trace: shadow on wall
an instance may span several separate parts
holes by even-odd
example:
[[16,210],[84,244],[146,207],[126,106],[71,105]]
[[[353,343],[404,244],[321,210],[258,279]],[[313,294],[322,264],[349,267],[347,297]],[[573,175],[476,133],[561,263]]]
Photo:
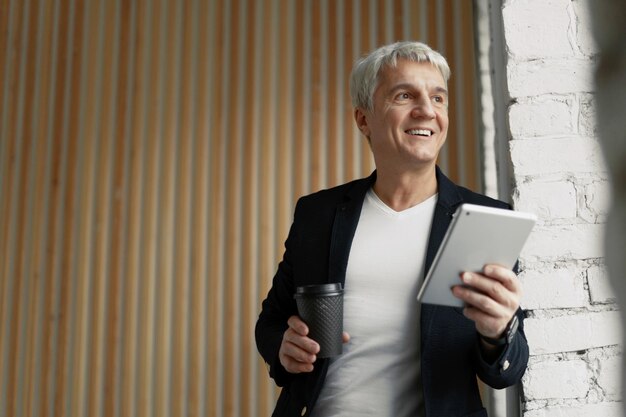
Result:
[[[599,130],[599,136],[611,178],[612,200],[606,226],[605,246],[607,267],[610,279],[616,293],[622,314],[623,335],[626,335],[626,281],[623,274],[626,269],[626,164],[626,120],[623,116],[623,110],[626,106],[626,25],[626,3],[622,0],[601,0],[593,3],[589,10],[592,17],[594,35],[600,51],[599,63],[595,72],[595,81],[597,89],[597,114]],[[622,386],[626,388],[626,362],[622,368]],[[623,403],[623,411],[626,416],[626,403]]]

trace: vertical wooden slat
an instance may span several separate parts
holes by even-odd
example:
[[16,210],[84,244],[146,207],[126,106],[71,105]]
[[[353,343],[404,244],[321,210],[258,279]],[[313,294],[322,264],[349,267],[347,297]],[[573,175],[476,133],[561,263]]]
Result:
[[128,225],[128,216],[129,198],[115,198],[120,195],[127,196],[129,188],[128,182],[129,162],[129,142],[128,133],[130,124],[128,114],[132,89],[129,81],[132,44],[132,26],[131,21],[132,5],[125,2],[115,1],[116,25],[114,37],[116,43],[115,66],[116,76],[112,81],[116,94],[110,101],[112,124],[110,136],[105,135],[106,140],[113,144],[113,155],[111,179],[112,195],[110,220],[109,263],[109,275],[106,279],[109,286],[108,293],[108,326],[105,338],[105,347],[107,354],[107,364],[103,382],[104,397],[103,416],[119,417],[121,411],[123,378],[123,349],[131,340],[124,337],[124,325],[132,319],[131,315],[125,316],[123,310],[124,304],[128,299],[124,283],[126,254],[129,247],[126,236]]
[[54,29],[55,46],[52,50],[52,69],[50,81],[51,95],[49,112],[51,121],[47,133],[50,143],[48,151],[51,159],[49,177],[44,180],[49,183],[50,190],[48,196],[48,229],[44,243],[46,260],[42,269],[42,277],[49,282],[49,288],[46,292],[46,301],[43,309],[42,326],[42,350],[40,382],[40,405],[33,415],[42,416],[51,416],[52,412],[54,388],[58,380],[55,370],[58,369],[56,361],[58,341],[59,309],[58,271],[60,264],[60,217],[63,205],[62,197],[63,165],[63,160],[66,153],[63,144],[63,110],[67,101],[67,86],[65,78],[69,68],[68,60],[63,58],[67,55],[69,43],[70,11],[69,2],[64,2],[55,6]]
[[[9,0],[0,0],[0,27],[4,28],[3,34],[0,38],[0,90],[4,93],[0,97],[0,137],[9,139],[10,129],[14,122],[14,117],[17,107],[16,97],[15,66],[18,61],[17,56],[24,50],[14,46],[19,45],[18,36],[20,26],[15,23],[20,21],[21,11],[24,6],[23,2],[16,3]],[[0,412],[6,404],[5,396],[6,376],[5,370],[7,365],[4,355],[8,350],[5,346],[9,340],[6,331],[9,321],[7,321],[9,279],[0,280]],[[10,224],[10,198],[3,198],[0,202],[0,270],[3,277],[8,277],[7,270],[10,260],[9,230]],[[3,140],[0,144],[0,165],[3,169],[3,174],[0,178],[0,195],[7,196],[11,195],[11,188],[14,163],[15,141]]]
[[339,127],[338,117],[342,114],[337,107],[338,99],[343,91],[338,86],[339,83],[338,78],[340,75],[337,70],[338,52],[337,47],[339,36],[336,8],[340,6],[331,1],[327,19],[328,33],[327,44],[324,48],[328,50],[328,63],[327,97],[326,112],[328,116],[328,131],[327,135],[328,139],[327,155],[322,159],[326,161],[327,169],[327,185],[336,185],[340,182],[339,177],[339,158],[341,154],[338,146],[342,144],[337,132]]
[[[224,318],[223,309],[223,297],[224,249],[222,238],[225,233],[224,221],[225,211],[224,207],[225,197],[225,190],[223,174],[226,145],[226,141],[219,139],[225,137],[226,113],[224,103],[227,94],[226,89],[228,78],[228,68],[224,68],[227,62],[229,49],[226,43],[226,37],[227,4],[223,2],[217,2],[215,9],[216,17],[214,35],[214,56],[219,58],[211,61],[213,68],[213,77],[210,81],[211,91],[215,93],[211,95],[212,121],[209,138],[211,155],[210,164],[211,170],[209,192],[211,199],[210,237],[209,288],[210,288],[209,305],[208,335],[211,342],[208,346],[208,381],[220,381],[222,373],[221,369],[221,358],[223,342],[222,322]],[[207,386],[208,392],[207,399],[208,415],[217,416],[222,414],[222,405],[221,392],[223,384],[216,386],[210,382]]]
[[164,13],[161,2],[146,2],[145,47],[147,51],[146,59],[143,64],[141,76],[146,78],[145,89],[141,90],[146,107],[143,121],[145,128],[142,144],[138,151],[146,156],[142,163],[143,171],[142,195],[140,219],[141,223],[141,264],[139,272],[140,284],[138,291],[140,309],[138,323],[138,351],[135,357],[139,366],[138,371],[138,385],[139,391],[136,403],[137,415],[155,415],[157,406],[153,402],[158,401],[154,392],[156,384],[156,342],[154,317],[156,313],[157,260],[160,201],[158,180],[160,171],[161,150],[160,129],[162,85],[160,81],[163,69],[159,60],[159,36],[161,29],[159,23]]
[[156,316],[158,320],[155,324],[156,350],[156,359],[162,366],[156,366],[155,415],[164,417],[172,414],[172,356],[174,341],[172,336],[173,324],[174,299],[177,288],[174,275],[175,255],[175,242],[178,228],[177,219],[176,189],[180,150],[180,143],[178,135],[180,95],[179,73],[181,53],[180,41],[181,21],[180,16],[182,3],[178,2],[165,1],[161,3],[163,13],[159,27],[159,64],[163,69],[160,81],[163,91],[162,104],[159,108],[159,134],[162,147],[160,158],[158,180],[160,209],[157,226],[158,230],[157,267],[157,281],[155,297]]
[[193,56],[194,37],[197,37],[193,4],[187,3],[181,5],[179,21],[181,26],[180,45],[181,52],[178,76],[180,85],[179,126],[177,135],[180,139],[180,153],[177,177],[177,198],[176,217],[177,229],[175,245],[175,265],[173,279],[177,289],[174,294],[173,336],[174,344],[172,352],[172,382],[171,386],[172,406],[172,414],[190,415],[189,408],[193,409],[196,404],[189,402],[187,396],[189,388],[188,380],[190,315],[191,299],[190,294],[192,266],[188,255],[192,249],[191,225],[193,220],[192,201],[193,173],[196,167],[193,155],[196,142],[194,138],[195,106],[193,84],[197,81]]
[[211,112],[208,90],[210,83],[210,75],[209,54],[202,51],[212,50],[209,35],[214,27],[214,13],[206,2],[196,2],[190,11],[192,24],[193,45],[191,49],[192,78],[194,82],[190,84],[193,110],[190,122],[191,135],[194,141],[192,160],[193,167],[191,171],[193,200],[191,228],[190,271],[190,293],[189,322],[188,385],[187,395],[188,407],[188,416],[199,417],[206,415],[204,388],[206,379],[206,353],[207,347],[206,322],[213,318],[208,317],[207,299],[208,249],[209,199],[208,187],[210,154],[208,137]]
[[464,131],[468,134],[458,140],[463,140],[465,152],[461,159],[465,161],[465,169],[461,174],[460,179],[464,180],[466,186],[476,191],[480,191],[481,185],[479,146],[477,121],[479,116],[477,100],[478,92],[476,84],[476,58],[474,48],[474,37],[469,35],[474,34],[473,5],[469,2],[461,2],[460,9],[455,12],[460,13],[461,29],[460,31],[462,40],[460,44],[457,42],[455,47],[461,49],[461,60],[464,66],[462,73],[457,72],[457,76],[461,79],[460,85],[463,86],[463,103],[458,106],[462,109],[468,109],[465,119]]
[[[89,404],[90,415],[98,417],[112,415],[111,408],[105,405],[113,404],[112,390],[105,390],[106,379],[112,378],[108,374],[115,371],[115,358],[118,347],[116,343],[109,347],[107,336],[110,331],[114,333],[118,323],[114,315],[115,308],[111,308],[110,299],[115,304],[120,297],[115,276],[112,272],[110,254],[112,247],[110,243],[111,233],[111,212],[113,200],[112,183],[113,171],[116,160],[116,150],[113,146],[115,142],[113,135],[116,123],[114,110],[116,88],[106,88],[117,84],[116,59],[118,53],[117,12],[117,2],[109,1],[101,6],[98,17],[100,30],[98,59],[101,66],[98,70],[98,100],[101,106],[96,123],[96,131],[93,137],[98,160],[98,168],[95,180],[97,192],[95,196],[95,231],[97,238],[94,247],[93,284],[92,288],[93,312],[91,360],[91,388]],[[109,414],[103,414],[105,408],[109,410]]]
[[[260,218],[259,231],[259,267],[255,277],[259,282],[259,290],[255,304],[257,313],[260,309],[261,302],[270,286],[276,262],[275,255],[279,253],[288,230],[293,196],[294,185],[299,183],[294,174],[297,144],[303,139],[294,128],[294,115],[299,113],[299,109],[294,109],[294,98],[302,94],[298,92],[294,93],[295,85],[295,42],[293,35],[295,3],[288,0],[272,0],[272,8],[263,8],[262,19],[262,57],[276,56],[276,61],[264,59],[262,65],[261,89],[260,93],[262,97],[267,97],[275,91],[275,107],[262,105],[260,115],[261,131],[259,155],[261,179],[259,201]],[[270,415],[274,400],[274,391],[270,382],[268,385],[268,371],[260,356],[257,360],[257,415]],[[271,22],[277,18],[279,23],[278,27]]]
[[355,140],[356,135],[354,126],[353,111],[350,95],[350,88],[349,77],[356,55],[353,48],[354,38],[359,36],[354,33],[352,22],[353,21],[354,7],[353,0],[345,0],[344,19],[342,23],[344,42],[344,48],[343,55],[344,59],[341,73],[343,77],[343,99],[342,103],[343,137],[343,142],[344,157],[342,162],[344,166],[344,181],[348,181],[356,176],[356,165],[354,155],[356,147]]
[[100,359],[103,369],[98,381],[101,391],[97,397],[98,404],[94,411],[103,416],[118,416],[119,398],[115,381],[119,374],[121,321],[119,313],[124,295],[121,290],[120,269],[121,252],[125,246],[125,242],[120,239],[123,227],[123,203],[114,197],[118,192],[122,192],[125,173],[125,160],[123,136],[123,126],[125,106],[125,90],[118,88],[124,84],[125,73],[120,70],[120,62],[123,56],[124,40],[121,34],[126,27],[121,19],[121,6],[119,1],[111,1],[106,3],[105,14],[103,58],[104,63],[103,84],[103,109],[101,113],[101,153],[106,156],[106,167],[102,167],[100,180],[105,197],[99,203],[103,227],[99,233],[103,241],[99,252],[102,264],[98,269],[101,275],[98,283],[102,305],[99,311],[99,320],[104,321],[104,325],[100,330],[99,339]]
[[211,316],[209,312],[214,307],[209,305],[210,299],[207,295],[209,287],[211,291],[219,285],[212,285],[217,278],[212,273],[213,248],[211,244],[214,232],[210,229],[213,215],[212,206],[212,149],[210,137],[212,127],[216,125],[214,105],[212,90],[212,76],[215,70],[210,54],[199,52],[207,50],[217,52],[214,41],[216,31],[220,17],[216,11],[217,7],[214,1],[209,5],[202,1],[199,6],[198,35],[197,55],[199,64],[197,69],[199,77],[198,86],[197,131],[198,149],[194,156],[198,162],[198,172],[194,177],[197,187],[198,204],[194,231],[195,241],[199,242],[195,252],[195,261],[198,270],[195,275],[194,304],[192,315],[195,321],[193,328],[197,338],[192,345],[192,351],[197,351],[192,356],[191,371],[190,375],[192,379],[191,386],[196,385],[196,389],[191,388],[190,397],[192,402],[195,395],[198,404],[197,411],[191,415],[198,416],[211,415],[213,389],[209,395],[205,395],[207,388],[214,384],[206,384],[212,374],[211,361],[213,357],[209,341],[215,340],[210,327],[217,315]]
[[33,126],[34,153],[29,165],[33,166],[33,177],[28,189],[32,199],[32,211],[30,215],[32,226],[30,237],[30,251],[29,270],[26,275],[30,280],[28,317],[25,321],[27,326],[26,359],[23,377],[23,397],[22,414],[27,415],[34,415],[39,412],[41,393],[40,383],[42,355],[45,353],[43,347],[43,328],[46,306],[48,305],[49,281],[43,278],[46,270],[45,242],[47,238],[49,220],[48,213],[48,197],[50,190],[48,179],[50,175],[49,129],[51,110],[50,104],[52,93],[50,80],[55,37],[53,33],[54,9],[50,3],[38,5],[37,56],[35,67],[47,69],[36,73],[34,97],[35,105],[29,121]]
[[[27,299],[14,298],[14,302],[22,305],[22,324],[24,335],[22,348],[23,362],[16,365],[22,370],[15,384],[17,391],[15,412],[20,415],[24,413],[32,415],[38,411],[41,388],[38,382],[40,375],[40,366],[42,351],[40,318],[43,313],[47,283],[42,279],[46,261],[44,243],[46,231],[47,215],[45,195],[49,192],[45,181],[49,166],[46,131],[48,121],[50,92],[48,88],[48,76],[35,71],[30,83],[34,86],[33,95],[34,105],[24,121],[31,126],[31,134],[21,135],[22,143],[30,142],[32,155],[28,158],[29,171],[25,192],[21,197],[26,201],[25,215],[28,220],[27,227],[21,232],[26,243],[20,248],[16,248],[15,254],[10,254],[8,259],[26,255],[29,259],[17,279],[23,282],[24,295]],[[49,34],[51,9],[48,7],[37,8],[38,13],[37,22],[39,29],[30,34],[35,42],[35,59],[31,64],[36,68],[40,66],[49,67],[51,57],[50,53],[42,52],[51,50],[51,45],[44,45],[45,39]],[[19,339],[13,342],[21,343]]]
[[[228,209],[225,217],[226,225],[225,236],[226,262],[224,290],[225,296],[224,312],[227,321],[224,331],[226,345],[224,347],[224,397],[223,416],[228,417],[237,415],[239,403],[235,394],[239,387],[239,369],[238,365],[239,343],[238,330],[241,318],[239,309],[240,273],[240,260],[239,251],[241,227],[240,223],[241,203],[241,151],[242,129],[240,115],[242,93],[246,80],[238,79],[229,84],[227,106],[229,110],[226,123],[229,138],[226,145],[226,167],[225,171],[228,184],[226,195],[226,202]],[[232,4],[232,12],[230,21],[231,51],[229,66],[230,73],[237,76],[242,65],[242,50],[241,39],[245,33],[241,24],[242,17],[245,13],[245,9],[242,5],[242,0],[234,0]]]
[[[457,86],[453,77],[448,81],[448,89],[451,99],[449,100],[448,113],[449,117],[448,138],[445,148],[446,154],[446,173],[455,181],[459,176],[459,165],[458,160],[459,156],[459,152],[457,144],[458,138],[458,131],[455,116],[458,110],[459,104],[457,100]],[[441,48],[452,70],[456,69],[456,62],[454,54],[454,39],[451,30],[446,28],[445,35]],[[443,0],[443,19],[447,22],[453,22],[453,14],[454,0]],[[452,76],[456,77],[455,72]]]
[[[354,29],[360,33],[357,37],[358,41],[358,58],[363,56],[372,49],[370,31],[371,23],[369,2],[354,2],[359,4],[359,18],[355,21],[359,23],[359,26]],[[369,144],[366,143],[365,137],[359,134],[359,139],[357,146],[358,158],[355,159],[358,161],[358,167],[357,172],[362,172],[367,169],[368,161],[370,153]]]
[[25,348],[24,333],[25,307],[29,280],[24,278],[28,266],[26,237],[29,219],[27,214],[29,193],[27,188],[31,173],[29,162],[33,146],[31,118],[33,114],[34,96],[34,83],[25,81],[34,79],[36,44],[35,33],[27,31],[27,27],[33,27],[37,22],[37,7],[27,1],[21,14],[19,44],[21,52],[14,68],[14,81],[18,87],[15,91],[17,100],[13,104],[16,108],[14,123],[8,132],[9,137],[19,138],[18,149],[14,157],[17,163],[15,169],[16,176],[12,180],[10,188],[14,198],[11,205],[9,217],[12,219],[8,235],[10,247],[14,250],[9,259],[6,277],[12,281],[8,319],[10,323],[8,337],[11,342],[8,347],[6,386],[7,398],[7,415],[21,414],[23,385],[24,353]]
[[[255,405],[253,389],[253,373],[255,360],[249,355],[255,349],[250,336],[254,333],[254,322],[253,309],[256,310],[256,281],[249,278],[256,276],[258,245],[258,200],[259,176],[258,165],[260,120],[260,107],[258,102],[249,103],[244,99],[242,104],[247,108],[247,115],[241,122],[246,126],[250,126],[251,130],[243,133],[242,142],[242,199],[241,242],[239,251],[242,277],[239,300],[241,318],[240,323],[240,374],[239,405],[238,416],[247,417],[252,415]],[[251,46],[252,50],[245,54],[245,66],[249,68],[259,68],[261,56],[257,53],[261,48],[258,35],[256,14],[260,12],[259,3],[247,4],[244,45]],[[259,92],[259,77],[256,71],[249,75],[243,89],[257,98]],[[271,107],[272,95],[270,94],[265,106]],[[271,33],[271,28],[265,29]],[[272,59],[270,54],[268,60]]]
[[438,1],[432,0],[427,0],[426,7],[427,12],[427,16],[428,16],[426,20],[427,24],[427,29],[425,42],[435,49],[440,49],[439,42],[437,31],[438,26],[437,23],[437,13]]
[[[275,0],[278,4],[280,27],[278,37],[278,49],[276,66],[278,70],[277,95],[277,130],[276,159],[277,167],[275,189],[272,185],[272,178],[268,176],[261,193],[262,209],[266,210],[262,217],[266,222],[262,227],[264,240],[261,244],[262,257],[261,274],[271,274],[264,277],[266,290],[269,287],[275,254],[280,253],[289,225],[288,219],[291,214],[291,208],[293,199],[294,183],[297,184],[297,163],[293,164],[300,152],[296,144],[300,143],[301,137],[297,132],[298,127],[294,128],[295,119],[294,98],[302,94],[297,91],[298,70],[294,70],[299,64],[295,55],[297,43],[292,35],[295,26],[293,17],[295,12],[294,3],[287,0]],[[272,124],[268,123],[272,116],[264,106],[261,120],[263,124],[262,151],[263,172],[269,172],[273,165],[269,156],[273,154],[271,136]],[[270,61],[264,61],[264,71],[262,97],[269,93],[269,82],[272,68]],[[269,36],[265,36],[263,41],[265,56],[269,56],[272,47]],[[274,207],[272,197],[275,192],[278,201]],[[265,27],[270,25],[271,20],[265,19]]]
[[393,39],[392,41],[399,41],[404,39],[404,23],[403,18],[405,13],[404,6],[402,0],[394,0],[393,3],[392,21]]
[[296,30],[294,37],[295,51],[296,53],[294,57],[295,62],[294,69],[294,88],[298,91],[295,95],[294,112],[294,126],[293,130],[294,150],[294,169],[294,195],[302,195],[305,189],[305,173],[308,168],[305,164],[304,151],[304,142],[305,128],[303,110],[305,96],[304,91],[299,91],[298,86],[304,85],[304,45],[304,32],[303,34],[305,15],[304,2],[296,2],[295,9],[295,27],[302,29]]
[[79,180],[79,151],[80,139],[79,124],[69,117],[70,114],[79,114],[81,109],[80,90],[75,80],[79,79],[81,70],[82,56],[84,52],[81,47],[84,29],[84,16],[87,12],[82,2],[77,2],[72,4],[73,13],[71,21],[73,29],[70,33],[71,65],[64,82],[68,85],[69,95],[68,103],[64,110],[62,137],[67,135],[67,154],[63,198],[64,204],[62,213],[61,256],[59,275],[59,344],[57,352],[57,368],[61,377],[56,382],[54,401],[54,417],[60,417],[71,413],[71,394],[74,388],[73,383],[73,370],[74,359],[73,333],[75,328],[75,294],[76,290],[74,284],[75,265],[76,231],[75,221],[80,211],[78,204],[77,191]]
[[94,297],[94,287],[97,282],[97,272],[95,265],[96,248],[99,243],[96,227],[97,211],[97,174],[102,162],[97,154],[98,120],[101,110],[101,93],[100,70],[102,66],[101,55],[102,22],[97,18],[102,12],[103,1],[95,1],[86,5],[85,26],[91,28],[83,38],[82,47],[84,52],[81,64],[80,84],[79,141],[79,167],[76,174],[80,176],[77,196],[79,207],[79,215],[74,237],[77,241],[75,262],[76,268],[71,282],[76,287],[76,319],[74,339],[75,356],[72,377],[73,388],[70,395],[71,411],[74,415],[92,414],[94,405],[96,378],[101,369],[97,360],[97,341],[98,323],[96,314],[100,305],[98,297]]
[[321,80],[322,73],[321,62],[321,25],[322,21],[321,14],[321,6],[320,1],[313,1],[311,7],[311,37],[310,56],[310,64],[311,78],[310,82],[311,100],[311,105],[310,109],[302,109],[311,113],[310,122],[311,141],[310,150],[310,174],[311,176],[310,187],[316,190],[321,188],[323,183],[321,161],[321,141],[324,140],[321,127],[322,121],[321,114],[323,110],[321,98],[322,94],[321,90],[323,87]]
[[[11,59],[18,50],[10,45],[14,34],[15,27],[13,17],[14,19],[16,9],[11,0],[0,0],[0,28],[3,28],[3,34],[0,38],[0,89],[5,93],[8,88],[8,83],[7,76]],[[5,125],[6,119],[3,117],[8,107],[9,94],[2,94],[0,97],[0,125]],[[0,158],[6,149],[0,146]],[[0,135],[4,137],[2,128],[0,128]],[[0,182],[0,193],[4,189]]]
[[[135,2],[130,12],[130,18],[133,23],[129,39],[125,44],[129,51],[120,58],[120,74],[128,73],[128,89],[120,99],[128,100],[126,111],[118,116],[124,121],[119,126],[119,135],[128,145],[128,180],[126,201],[128,216],[128,226],[122,238],[127,242],[127,260],[122,271],[124,279],[123,291],[125,295],[122,316],[123,329],[121,338],[124,342],[121,348],[120,415],[126,417],[138,415],[135,398],[140,398],[142,390],[137,386],[139,367],[138,346],[140,303],[139,289],[142,278],[141,269],[142,264],[140,255],[142,232],[142,190],[144,167],[144,149],[142,145],[145,135],[145,125],[146,97],[144,93],[147,77],[143,77],[149,44],[146,37],[147,11],[144,2]],[[120,82],[125,80],[122,74]],[[126,12],[122,12],[122,16],[126,16]],[[127,67],[122,71],[122,66]]]

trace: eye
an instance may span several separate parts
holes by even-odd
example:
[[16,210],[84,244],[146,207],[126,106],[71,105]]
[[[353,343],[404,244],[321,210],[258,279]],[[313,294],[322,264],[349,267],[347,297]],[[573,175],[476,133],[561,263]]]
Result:
[[396,99],[401,100],[406,100],[410,99],[410,94],[406,92],[401,92],[403,93],[399,93],[396,97]]
[[433,99],[435,102],[440,103],[444,103],[444,98],[441,96],[434,96]]

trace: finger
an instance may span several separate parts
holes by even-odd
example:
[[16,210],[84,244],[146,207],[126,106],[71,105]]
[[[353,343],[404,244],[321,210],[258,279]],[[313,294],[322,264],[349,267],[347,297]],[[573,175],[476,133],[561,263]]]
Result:
[[302,319],[295,315],[293,315],[288,319],[287,323],[291,329],[292,329],[302,336],[306,336],[307,335],[309,331],[308,327],[304,321],[302,321]]
[[321,349],[318,343],[306,336],[302,336],[293,329],[290,328],[284,333],[283,340],[292,344],[296,346],[300,349],[310,354],[316,354]]
[[279,355],[280,362],[283,366],[288,372],[293,373],[311,372],[314,368],[312,363],[298,361],[288,355],[281,352]]
[[500,281],[477,273],[464,272],[461,277],[463,283],[479,292],[488,296],[500,304],[502,304],[509,308],[517,307],[519,295],[512,291],[501,283]]
[[497,264],[486,264],[483,269],[483,273],[487,276],[500,282],[507,288],[511,291],[517,293],[521,293],[521,286],[518,279],[516,275],[512,270]]
[[349,342],[350,340],[350,335],[346,332],[344,331],[342,334],[342,341],[344,344]]
[[302,363],[312,363],[316,361],[316,357],[315,353],[306,350],[297,345],[285,340],[281,347],[281,352],[285,355],[292,359]]
[[470,306],[474,307],[491,316],[497,317],[506,315],[507,308],[487,295],[475,290],[475,289],[462,286],[455,286],[452,290],[454,296],[460,299]]

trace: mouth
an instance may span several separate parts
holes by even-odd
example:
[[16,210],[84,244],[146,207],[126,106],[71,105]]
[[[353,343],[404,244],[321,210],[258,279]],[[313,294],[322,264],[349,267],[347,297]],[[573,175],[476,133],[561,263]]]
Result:
[[428,129],[409,129],[404,132],[406,133],[413,136],[429,137],[434,133],[432,130]]

